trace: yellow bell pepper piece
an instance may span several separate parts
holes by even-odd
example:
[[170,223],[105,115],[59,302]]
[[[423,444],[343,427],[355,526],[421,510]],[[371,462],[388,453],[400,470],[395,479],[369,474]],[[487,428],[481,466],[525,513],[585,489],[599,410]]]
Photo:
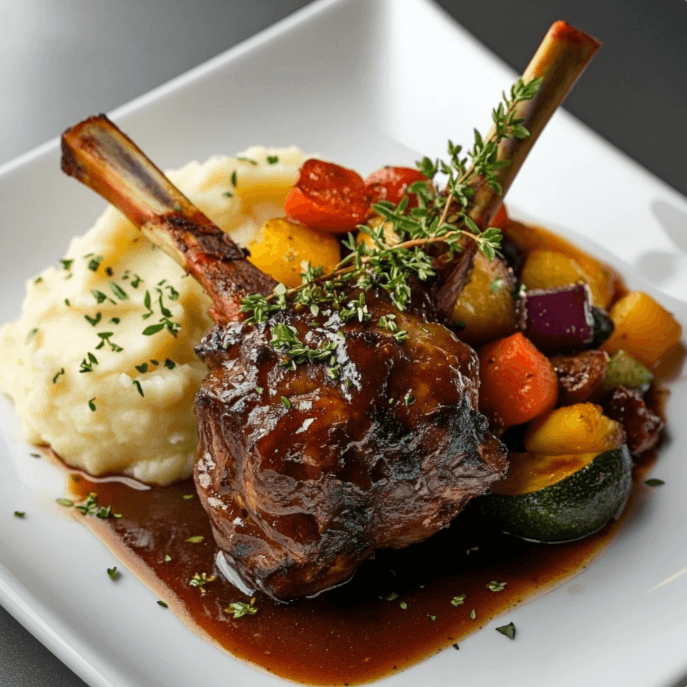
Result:
[[304,226],[292,223],[285,219],[273,219],[266,222],[258,233],[253,243],[249,246],[250,254],[249,261],[264,272],[291,288],[301,284],[301,275],[308,261],[313,267],[322,266],[325,273],[331,272],[340,260],[340,244],[336,237]]

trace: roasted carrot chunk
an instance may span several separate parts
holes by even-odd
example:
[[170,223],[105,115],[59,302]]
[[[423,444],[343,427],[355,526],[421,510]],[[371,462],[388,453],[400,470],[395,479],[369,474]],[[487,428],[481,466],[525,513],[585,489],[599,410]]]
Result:
[[551,363],[521,332],[489,343],[482,347],[479,352],[481,384],[479,406],[481,411],[488,417],[494,428],[501,428],[523,423],[533,419],[551,410],[556,404],[558,393],[557,375]]

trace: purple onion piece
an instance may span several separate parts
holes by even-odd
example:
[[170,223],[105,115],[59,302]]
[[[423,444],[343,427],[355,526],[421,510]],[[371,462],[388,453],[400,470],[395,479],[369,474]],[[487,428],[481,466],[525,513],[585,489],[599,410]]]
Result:
[[594,323],[590,290],[586,284],[576,284],[565,287],[527,291],[521,302],[521,325],[525,335],[542,351],[547,351],[559,349],[584,348],[594,341]]

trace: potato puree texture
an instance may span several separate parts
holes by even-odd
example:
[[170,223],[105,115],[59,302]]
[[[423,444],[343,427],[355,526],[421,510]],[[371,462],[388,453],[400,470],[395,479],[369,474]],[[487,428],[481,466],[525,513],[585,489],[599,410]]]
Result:
[[[60,267],[50,267],[27,284],[27,293],[19,321],[0,328],[0,388],[12,400],[29,443],[49,445],[68,464],[95,475],[122,474],[153,484],[167,484],[191,475],[196,439],[196,424],[193,409],[194,396],[207,370],[194,354],[194,347],[213,323],[207,314],[209,300],[197,284],[170,258],[152,244],[121,214],[110,206],[84,236],[74,238]],[[298,149],[269,149],[253,147],[237,158],[214,157],[202,165],[196,162],[168,174],[173,183],[240,245],[247,245],[265,220],[283,215],[283,201],[305,157]]]

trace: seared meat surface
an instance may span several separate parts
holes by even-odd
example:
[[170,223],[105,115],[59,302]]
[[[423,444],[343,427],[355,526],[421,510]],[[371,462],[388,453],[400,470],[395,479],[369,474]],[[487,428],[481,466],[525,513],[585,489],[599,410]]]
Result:
[[[308,310],[279,312],[267,325],[233,324],[211,329],[197,351],[211,370],[196,398],[200,441],[194,480],[212,523],[216,539],[228,561],[247,584],[280,599],[315,594],[345,581],[376,548],[401,548],[423,540],[449,524],[473,496],[487,492],[490,483],[505,474],[506,448],[488,432],[486,419],[477,412],[478,383],[476,354],[442,325],[427,319],[427,313],[397,312],[384,293],[366,294],[372,317],[368,322],[349,321],[345,324],[324,312],[314,319]],[[299,337],[313,347],[327,341],[338,341],[337,361],[341,366],[341,377],[332,380],[324,363],[301,364],[293,371],[282,364],[285,358],[270,345],[270,329],[278,320],[298,329]],[[394,312],[399,326],[410,334],[401,344],[378,321],[380,316]]]

